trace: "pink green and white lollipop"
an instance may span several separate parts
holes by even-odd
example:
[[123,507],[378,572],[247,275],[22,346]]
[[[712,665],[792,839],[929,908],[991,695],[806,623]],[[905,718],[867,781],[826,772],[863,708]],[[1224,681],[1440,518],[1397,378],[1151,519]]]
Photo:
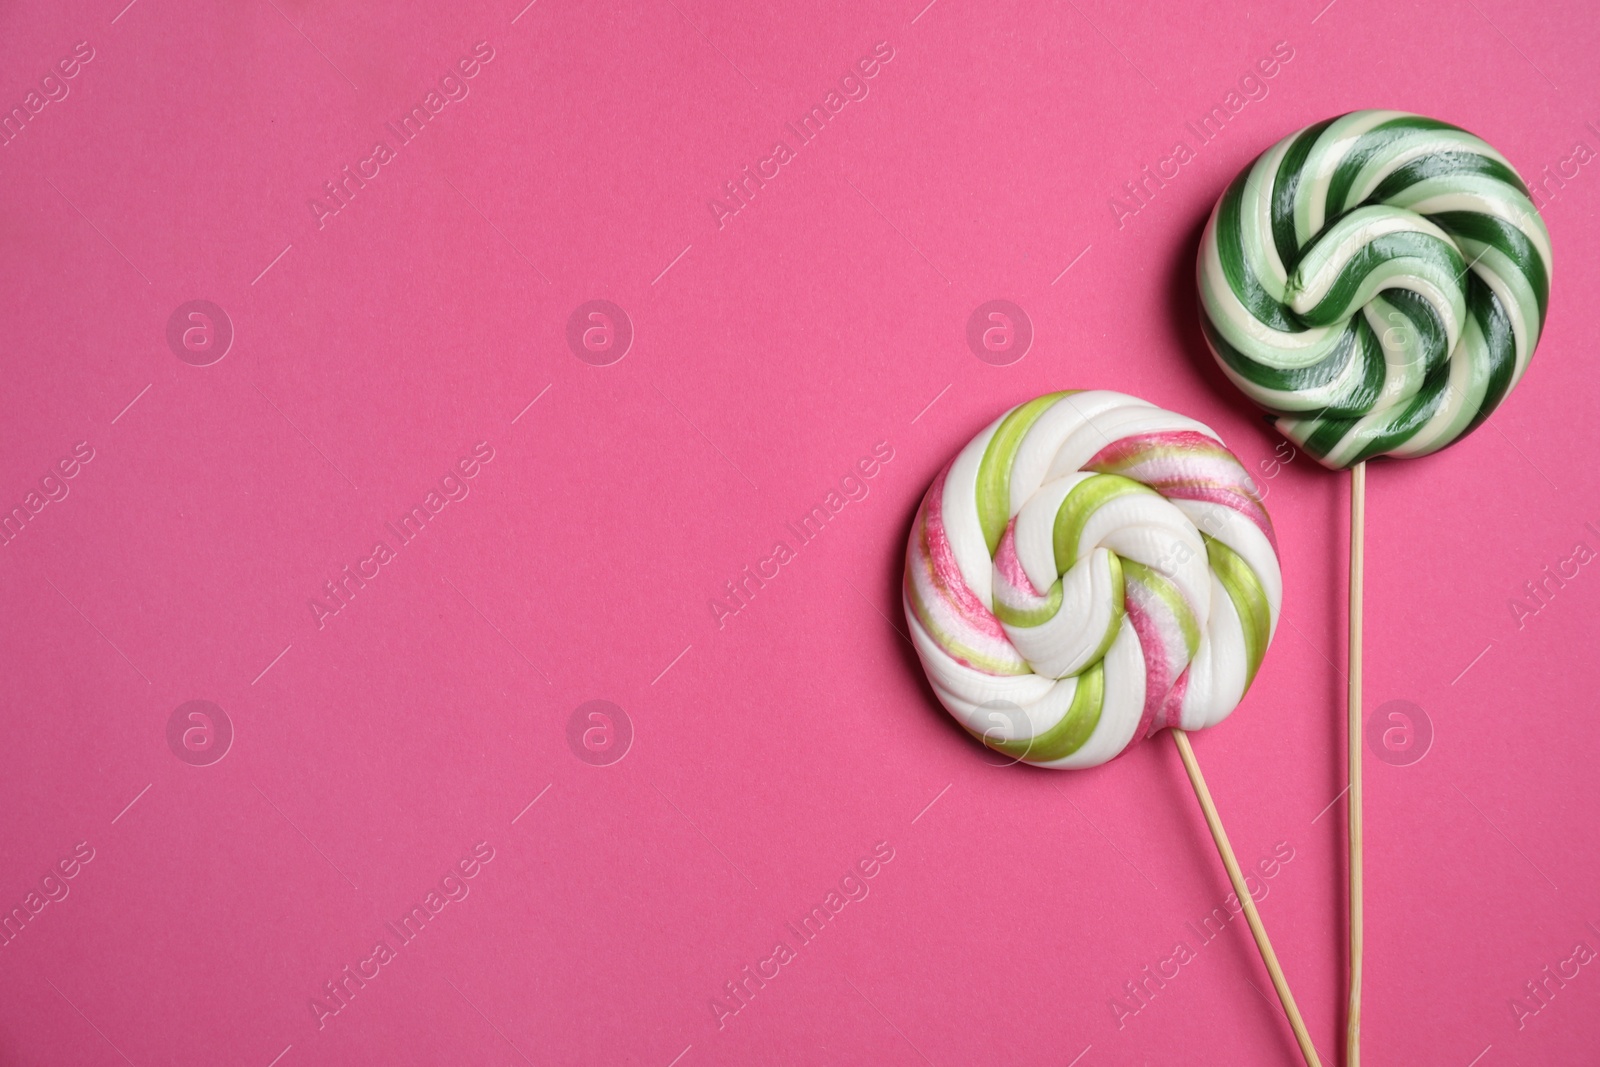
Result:
[[973,438],[934,479],[912,525],[906,556],[904,607],[912,639],[937,698],[970,734],[1013,759],[1060,770],[1104,765],[1155,731],[1170,728],[1306,1062],[1318,1062],[1208,793],[1185,731],[1217,725],[1237,707],[1258,672],[1279,618],[1283,587],[1273,526],[1249,475],[1212,429],[1191,419],[1119,392],[1054,392],[1011,409]]
[[904,602],[913,640],[937,696],[961,724],[995,750],[1044,767],[1079,768],[1105,763],[1154,731],[1167,727],[1198,729],[1217,724],[1237,706],[1258,670],[1279,617],[1283,585],[1272,524],[1245,469],[1212,430],[1193,420],[1117,392],[1052,393],[1010,410],[971,441],[934,481],[914,522],[907,553]]

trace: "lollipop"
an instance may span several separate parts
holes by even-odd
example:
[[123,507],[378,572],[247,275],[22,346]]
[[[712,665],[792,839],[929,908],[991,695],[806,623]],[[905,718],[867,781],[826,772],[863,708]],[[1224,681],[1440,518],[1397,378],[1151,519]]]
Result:
[[1198,269],[1204,334],[1224,371],[1257,404],[1278,417],[1278,429],[1328,468],[1345,469],[1378,455],[1415,457],[1444,448],[1485,421],[1524,373],[1539,337],[1549,294],[1550,252],[1548,233],[1522,182],[1502,155],[1468,132],[1438,121],[1393,111],[1359,111],[1309,127],[1270,148],[1229,186],[1210,217],[1201,246]]
[[1170,727],[1234,887],[1308,1064],[1317,1059],[1227,841],[1184,731],[1216,725],[1237,706],[1258,670],[1279,617],[1282,585],[1273,526],[1249,476],[1212,429],[1121,393],[1056,392],[1015,407],[975,437],[933,481],[913,522],[907,552],[903,601],[912,639],[937,697],[962,726],[994,750],[1040,766],[1065,769],[1102,765],[1154,731]]
[[1548,233],[1524,185],[1505,158],[1473,134],[1442,122],[1400,112],[1368,110],[1317,123],[1278,142],[1227,188],[1210,217],[1199,251],[1197,272],[1204,336],[1225,373],[1257,404],[1276,417],[1278,430],[1329,469],[1352,469],[1349,690],[1350,992],[1346,1062],[1358,1063],[1362,946],[1360,728],[1362,582],[1365,461],[1371,457],[1418,457],[1445,447],[1485,422],[1524,373],[1541,333],[1547,306],[1551,259]]

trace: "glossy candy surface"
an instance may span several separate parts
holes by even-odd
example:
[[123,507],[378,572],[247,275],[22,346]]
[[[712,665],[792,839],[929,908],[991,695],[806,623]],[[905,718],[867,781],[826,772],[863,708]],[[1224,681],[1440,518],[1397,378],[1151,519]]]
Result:
[[1211,429],[1191,419],[1116,392],[1051,393],[1012,409],[972,440],[934,480],[912,525],[904,581],[904,606],[916,648],[939,700],[971,734],[1013,758],[1052,767],[1081,768],[1106,762],[1162,727],[1204,728],[1220,721],[1236,707],[1259,667],[1280,615],[1282,584],[1272,524],[1247,472]]

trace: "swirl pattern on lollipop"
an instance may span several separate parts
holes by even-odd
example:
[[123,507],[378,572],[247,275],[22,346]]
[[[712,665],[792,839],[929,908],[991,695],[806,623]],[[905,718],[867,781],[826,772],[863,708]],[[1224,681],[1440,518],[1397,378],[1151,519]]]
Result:
[[1315,124],[1273,145],[1229,186],[1210,216],[1201,245],[1197,271],[1205,336],[1224,372],[1261,407],[1278,416],[1277,428],[1328,467],[1340,470],[1377,455],[1417,456],[1441,449],[1480,425],[1521,377],[1537,344],[1545,317],[1551,266],[1549,236],[1525,186],[1506,159],[1479,138],[1450,124],[1400,112],[1367,110]]
[[1235,708],[1257,672],[1280,615],[1282,584],[1273,526],[1247,472],[1214,432],[1198,422],[1118,392],[1051,393],[1012,409],[972,440],[934,480],[911,527],[903,588],[904,608],[916,649],[939,700],[969,732],[1010,757],[1056,768],[1083,768],[1110,761],[1134,742],[1163,727],[1200,728],[1216,724]]

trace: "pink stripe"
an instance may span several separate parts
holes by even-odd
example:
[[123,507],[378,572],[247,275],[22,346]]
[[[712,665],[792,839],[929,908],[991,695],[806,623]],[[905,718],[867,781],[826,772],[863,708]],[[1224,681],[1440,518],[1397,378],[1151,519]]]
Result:
[[1142,649],[1146,672],[1146,690],[1144,706],[1140,722],[1129,745],[1143,739],[1154,729],[1158,729],[1157,716],[1171,687],[1171,668],[1165,656],[1165,644],[1157,621],[1140,606],[1135,595],[1125,595],[1125,608],[1127,616],[1135,631]]
[[923,511],[932,578],[943,599],[950,605],[966,624],[983,635],[1009,642],[999,621],[966,584],[955,557],[942,518],[942,494],[949,466],[935,480],[924,500]]
[[1169,499],[1183,499],[1222,505],[1240,514],[1257,526],[1276,551],[1277,543],[1271,520],[1255,490],[1253,481],[1235,456],[1215,440],[1196,431],[1174,431],[1130,436],[1112,443],[1092,457],[1084,469],[1124,475],[1147,485]]
[[1190,676],[1188,666],[1186,666],[1169,692],[1157,717],[1156,729],[1179,727],[1181,723],[1181,711]]
[[1016,521],[1014,517],[1007,525],[994,557],[994,563],[1001,578],[1020,593],[1035,600],[1045,600],[1046,594],[1035,587],[1022,565],[1015,549],[1015,531]]

